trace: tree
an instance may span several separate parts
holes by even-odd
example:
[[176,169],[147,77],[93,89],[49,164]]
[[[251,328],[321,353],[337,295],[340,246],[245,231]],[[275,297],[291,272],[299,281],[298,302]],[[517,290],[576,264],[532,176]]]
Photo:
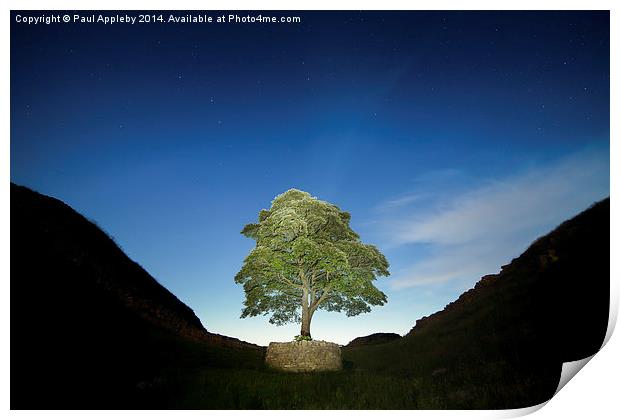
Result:
[[317,309],[340,312],[344,311],[348,317],[371,311],[370,305],[382,305],[388,301],[386,296],[371,283],[379,276],[388,276],[388,262],[375,246],[362,243],[358,234],[349,227],[350,214],[329,203],[318,199],[303,191],[292,189],[274,198],[270,210],[260,210],[257,223],[249,223],[240,233],[256,241],[256,246],[245,259],[242,268],[235,277],[235,283],[243,285],[246,298],[241,317],[272,314],[268,322],[278,325],[294,322],[301,322],[301,335],[310,337],[310,326],[313,315]]

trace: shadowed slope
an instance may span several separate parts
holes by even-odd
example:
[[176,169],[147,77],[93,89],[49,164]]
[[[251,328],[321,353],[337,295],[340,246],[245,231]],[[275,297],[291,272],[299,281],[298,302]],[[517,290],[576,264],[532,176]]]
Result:
[[[160,370],[190,352],[209,354],[208,348],[225,347],[234,351],[251,351],[259,355],[263,353],[260,347],[231,338],[207,332],[192,310],[156,281],[141,267],[126,256],[108,235],[61,201],[42,195],[11,183],[11,408],[39,408],[119,407],[138,402],[140,389],[151,386]],[[204,360],[205,366],[214,361]]]
[[606,332],[609,306],[609,225],[610,219],[609,198],[598,203],[533,243],[522,255],[503,267],[499,274],[485,276],[471,289],[441,311],[418,320],[414,328],[402,339],[383,345],[343,348],[345,361],[359,369],[419,378],[423,391],[433,395],[437,405],[449,408],[506,408],[530,406],[548,400],[556,389],[563,362],[581,359],[593,354],[601,347]]
[[400,334],[392,333],[375,333],[367,336],[357,337],[350,342],[345,346],[355,346],[370,345],[381,344],[396,340],[401,338]]

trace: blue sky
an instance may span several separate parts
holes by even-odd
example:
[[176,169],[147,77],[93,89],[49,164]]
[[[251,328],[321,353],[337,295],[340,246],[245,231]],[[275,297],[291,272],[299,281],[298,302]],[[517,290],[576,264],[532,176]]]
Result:
[[291,339],[299,326],[274,327],[265,318],[239,319],[244,293],[232,280],[254,243],[239,233],[278,193],[297,187],[352,212],[352,225],[365,242],[376,244],[390,260],[392,276],[376,283],[388,296],[388,305],[351,319],[341,314],[316,313],[312,327],[313,337],[344,343],[357,336],[380,331],[407,332],[420,317],[441,309],[485,274],[496,272],[538,237],[609,193],[609,15],[605,12],[302,12],[302,23],[287,25],[173,25],[127,26],[11,24],[11,180],[62,200],[102,226],[135,261],[192,308],[209,330],[260,344]]

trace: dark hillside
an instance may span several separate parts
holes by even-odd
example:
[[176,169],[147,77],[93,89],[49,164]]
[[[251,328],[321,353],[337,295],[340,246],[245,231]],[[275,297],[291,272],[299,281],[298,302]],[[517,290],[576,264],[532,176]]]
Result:
[[356,338],[347,344],[347,346],[355,346],[368,345],[381,344],[396,340],[401,338],[400,334],[392,333],[375,333],[370,335]]
[[[113,240],[95,225],[60,201],[11,183],[11,408],[42,408],[119,407],[136,404],[136,392],[158,380],[159,371],[189,351],[207,359],[218,348],[227,348],[221,354],[250,350],[260,356],[262,349],[254,345],[207,332],[192,310],[156,281],[141,267],[126,256]],[[210,360],[202,360],[207,366]]]
[[357,369],[374,371],[419,378],[422,388],[437,405],[449,408],[504,408],[529,406],[545,401],[552,396],[557,386],[563,362],[580,359],[592,355],[601,347],[606,332],[609,306],[610,220],[609,198],[598,203],[533,243],[522,255],[503,267],[499,274],[485,276],[471,289],[441,311],[417,321],[415,327],[403,338],[387,344],[356,348],[344,347],[344,358]]

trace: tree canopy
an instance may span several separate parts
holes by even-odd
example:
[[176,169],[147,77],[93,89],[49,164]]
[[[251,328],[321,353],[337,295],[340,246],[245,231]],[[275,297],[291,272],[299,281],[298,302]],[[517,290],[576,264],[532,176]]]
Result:
[[388,301],[386,296],[371,283],[379,276],[388,276],[388,262],[375,246],[361,243],[359,235],[349,227],[351,215],[332,204],[318,199],[303,191],[292,189],[276,197],[268,210],[262,209],[258,215],[258,222],[246,225],[240,233],[256,241],[256,246],[245,259],[242,268],[235,277],[235,282],[244,286],[245,298],[241,317],[272,314],[268,322],[278,325],[294,322],[301,322],[301,336],[310,336],[310,322],[315,311],[320,308],[329,311],[345,312],[348,317],[371,311],[370,305],[382,305]]

